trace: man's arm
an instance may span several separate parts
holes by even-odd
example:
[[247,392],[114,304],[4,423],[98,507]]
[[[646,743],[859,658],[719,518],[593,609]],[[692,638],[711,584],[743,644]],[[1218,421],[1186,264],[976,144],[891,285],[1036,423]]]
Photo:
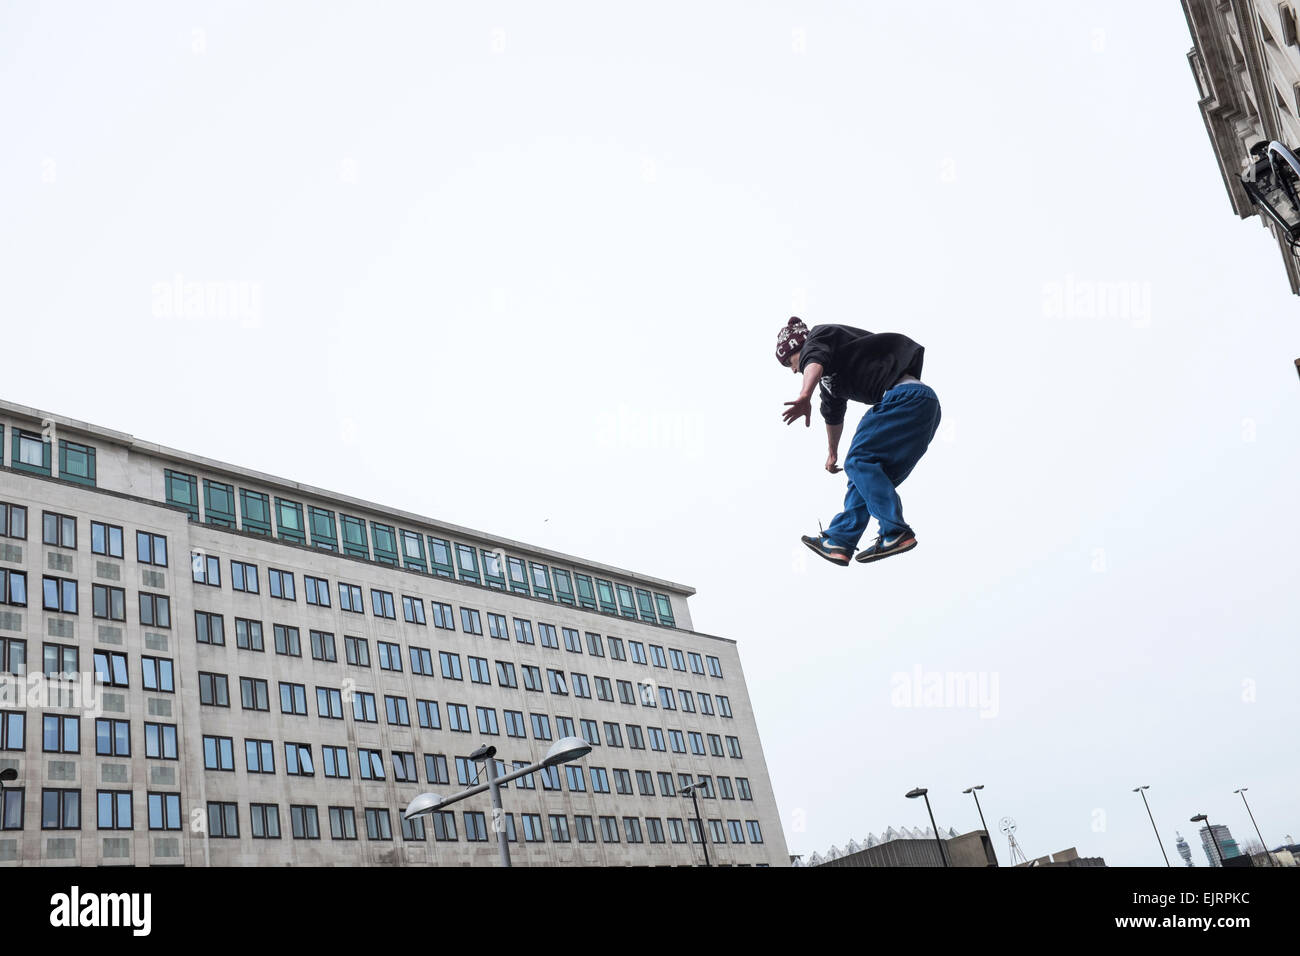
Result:
[[838,464],[838,450],[843,428],[843,421],[836,424],[827,424],[827,429],[829,452],[825,468],[832,473],[837,473],[841,470]]
[[794,401],[785,403],[787,407],[783,414],[783,419],[787,424],[791,424],[799,417],[805,417],[806,427],[810,427],[811,409],[811,395],[817,387],[823,373],[823,365],[813,362],[805,366],[803,382],[798,398]]

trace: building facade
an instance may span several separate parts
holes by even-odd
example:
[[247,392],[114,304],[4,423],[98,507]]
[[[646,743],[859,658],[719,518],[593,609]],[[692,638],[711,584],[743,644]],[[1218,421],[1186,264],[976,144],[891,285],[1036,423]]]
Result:
[[799,866],[860,867],[925,867],[949,865],[955,867],[986,867],[998,865],[987,831],[979,830],[959,835],[952,829],[940,828],[939,839],[943,844],[942,856],[933,830],[929,827],[911,829],[890,827],[878,837],[870,833],[862,844],[851,840],[843,851],[833,846],[825,855],[814,853],[805,861],[799,860]]
[[1200,835],[1202,847],[1210,866],[1222,866],[1224,861],[1231,860],[1240,856],[1241,852],[1228,827],[1217,824],[1211,827],[1203,826],[1200,830]]
[[[469,755],[482,744],[493,744],[502,773],[541,760],[555,739],[583,736],[594,748],[585,758],[509,784],[502,796],[515,865],[697,865],[705,839],[714,865],[787,865],[787,851],[735,641],[693,631],[685,586],[511,541],[135,439],[130,435],[0,401],[0,691],[0,770],[14,770],[1,801],[0,861],[23,864],[320,865],[496,865],[496,832],[486,793],[409,824],[401,812],[422,791],[448,796],[487,778]],[[699,782],[701,827],[680,787]]]
[[[1297,3],[1292,0],[1182,0],[1194,46],[1187,56],[1198,87],[1202,115],[1234,214],[1242,218],[1260,215],[1242,180],[1257,158],[1251,151],[1276,141],[1293,150],[1300,147],[1300,37],[1297,33]],[[1279,226],[1262,215],[1261,220],[1277,239],[1287,279],[1294,294],[1300,294],[1300,263]]]

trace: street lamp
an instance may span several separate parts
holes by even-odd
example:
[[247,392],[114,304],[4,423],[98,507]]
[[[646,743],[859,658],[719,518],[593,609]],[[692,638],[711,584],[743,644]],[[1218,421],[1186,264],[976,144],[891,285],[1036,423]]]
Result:
[[[984,785],[976,785],[961,791],[970,794],[974,797],[979,815],[981,820],[981,825],[987,836],[988,834],[987,826],[983,817],[978,799],[978,795],[976,791],[983,789]],[[989,847],[994,856],[994,867],[999,866],[993,846],[991,838],[989,840]]]
[[570,736],[555,742],[543,760],[500,777],[496,775],[495,747],[483,746],[470,755],[471,759],[486,761],[488,781],[445,798],[433,793],[421,793],[410,802],[403,816],[407,820],[441,810],[449,805],[488,790],[491,794],[494,828],[497,832],[501,866],[511,867],[506,828],[499,820],[502,809],[499,787],[513,780],[559,764],[571,762],[589,753],[592,748],[584,739]]
[[906,795],[907,798],[915,798],[920,797],[924,798],[931,821],[937,844],[938,844],[942,862],[945,867],[950,866],[943,842],[939,836],[939,834],[928,799],[928,789],[918,787],[910,791]]
[[1246,800],[1245,793],[1248,788],[1244,787],[1234,791],[1234,793],[1240,794],[1245,804],[1258,837],[1271,866],[1277,865],[1263,840],[1256,822]]
[[1149,785],[1144,785],[1134,789],[1133,792],[1139,793],[1147,810],[1150,819],[1163,855],[1165,859],[1167,867],[1171,866],[1161,839],[1148,803],[1146,799],[1144,791],[1149,789]]
[[1254,160],[1241,177],[1241,182],[1251,201],[1263,215],[1279,226],[1294,254],[1300,242],[1300,195],[1297,191],[1297,185],[1300,180],[1300,161],[1293,151],[1278,141],[1272,141],[1265,145],[1262,141],[1250,149]]
[[1221,867],[1225,865],[1223,859],[1222,851],[1218,844],[1212,827],[1209,823],[1207,815],[1202,813],[1190,818],[1190,822],[1204,822],[1211,838],[1211,841],[1215,849]]
[[707,867],[711,867],[707,846],[708,840],[699,811],[697,791],[702,785],[698,781],[681,787],[679,792],[687,794],[691,797],[694,808],[696,820],[699,829]]

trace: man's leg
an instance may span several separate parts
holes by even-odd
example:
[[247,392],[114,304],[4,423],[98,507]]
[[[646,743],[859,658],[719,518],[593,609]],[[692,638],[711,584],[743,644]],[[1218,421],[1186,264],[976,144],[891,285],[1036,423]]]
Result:
[[864,432],[868,427],[868,418],[873,414],[869,410],[860,421],[851,441],[844,469],[849,480],[843,510],[833,518],[825,533],[826,538],[836,545],[852,549],[856,547],[866,529],[871,516],[868,504],[847,472],[847,460],[864,441]]
[[912,531],[903,519],[902,506],[896,488],[911,472],[928,447],[937,429],[941,414],[938,400],[932,389],[919,383],[891,390],[864,418],[843,466],[853,486],[864,501],[866,510],[877,518],[881,535],[887,539]]

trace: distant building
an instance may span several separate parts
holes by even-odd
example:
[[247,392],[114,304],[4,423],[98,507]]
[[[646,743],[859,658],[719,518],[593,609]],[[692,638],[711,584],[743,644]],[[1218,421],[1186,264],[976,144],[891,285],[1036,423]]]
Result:
[[1021,867],[1106,867],[1104,859],[1100,857],[1080,857],[1074,847],[1053,854],[1035,859],[1025,863],[1017,865]]
[[1189,844],[1180,834],[1176,832],[1177,841],[1176,846],[1179,853],[1187,867],[1193,867],[1194,865]]
[[[891,827],[878,836],[869,833],[864,843],[851,840],[843,850],[833,846],[824,855],[815,852],[804,861],[801,857],[792,857],[792,865],[808,867],[819,866],[848,867],[927,867],[944,865],[934,831],[929,827],[912,829]],[[950,828],[945,832],[941,827],[939,837],[950,865],[957,867],[987,867],[996,865],[996,859],[987,831],[979,830],[960,835]]]
[[1211,827],[1202,827],[1200,833],[1203,849],[1211,866],[1221,866],[1220,855],[1224,861],[1241,856],[1241,852],[1235,840],[1226,826],[1217,824],[1212,827],[1214,840],[1211,840]]

